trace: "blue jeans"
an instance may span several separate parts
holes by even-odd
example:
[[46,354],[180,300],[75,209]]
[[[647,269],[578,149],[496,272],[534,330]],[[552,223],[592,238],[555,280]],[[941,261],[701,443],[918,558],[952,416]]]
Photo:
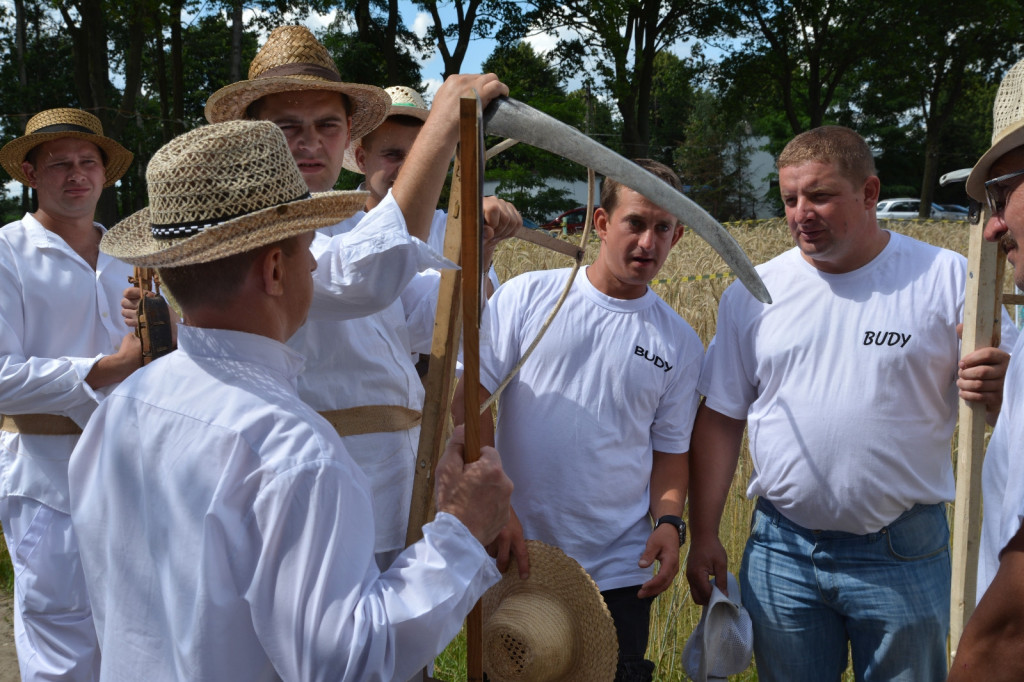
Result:
[[951,573],[948,528],[944,504],[916,505],[880,531],[864,535],[833,531],[812,531],[791,522],[766,501],[760,498],[754,511],[740,574],[742,602],[753,620],[755,661],[760,682],[826,682],[840,679],[846,667],[848,641],[856,680],[869,682],[921,682],[945,680]]

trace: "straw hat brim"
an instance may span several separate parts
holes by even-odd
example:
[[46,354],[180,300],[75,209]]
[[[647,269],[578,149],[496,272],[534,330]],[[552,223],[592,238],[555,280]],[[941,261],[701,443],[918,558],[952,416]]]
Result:
[[1007,128],[992,145],[989,150],[985,152],[973,168],[966,182],[966,189],[968,194],[977,201],[984,202],[986,198],[984,184],[988,180],[991,167],[1003,155],[1017,147],[1024,145],[1024,120],[1011,127]]
[[[384,120],[393,116],[403,116],[417,119],[423,122],[427,121],[430,111],[416,107],[405,105],[394,105],[392,104]],[[346,150],[343,162],[343,168],[349,171],[360,174],[365,174],[358,166],[355,155],[355,149],[361,144],[362,138],[372,130],[360,136],[353,136],[349,146]]]
[[86,140],[95,144],[102,149],[106,156],[104,187],[110,187],[125,174],[133,159],[133,154],[111,138],[96,134],[72,131],[48,133],[32,133],[15,139],[5,145],[0,151],[0,163],[12,178],[26,185],[30,183],[21,166],[30,150],[43,143],[62,138],[77,138]]
[[194,236],[171,239],[155,239],[152,234],[149,208],[144,208],[118,223],[103,236],[99,247],[103,252],[132,265],[155,267],[174,267],[208,262],[254,249],[293,236],[335,224],[348,218],[363,208],[369,193],[358,191],[333,191],[315,194],[311,198],[262,209],[208,228]]
[[[539,541],[527,540],[530,568],[528,580],[521,580],[514,560],[499,583],[490,588],[482,598],[483,620],[485,624],[504,599],[521,592],[542,592],[552,599],[563,603],[571,614],[576,644],[569,669],[571,673],[563,678],[564,682],[610,682],[614,679],[618,658],[618,639],[613,620],[596,584],[580,565],[558,548]],[[512,682],[485,668],[491,648],[488,642],[483,642],[485,670],[492,682]]]
[[205,110],[205,116],[209,122],[214,123],[245,118],[245,110],[255,101],[270,94],[315,90],[339,92],[347,96],[352,104],[353,111],[348,112],[352,119],[350,134],[352,138],[360,137],[379,125],[386,115],[391,102],[390,96],[382,89],[375,86],[343,82],[335,82],[316,78],[296,76],[278,76],[236,82],[219,89],[208,98]]

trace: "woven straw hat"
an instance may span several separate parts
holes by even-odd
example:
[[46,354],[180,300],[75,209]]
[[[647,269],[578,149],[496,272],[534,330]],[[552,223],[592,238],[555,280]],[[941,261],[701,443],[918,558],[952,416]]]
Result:
[[514,561],[499,583],[491,588],[482,599],[483,621],[482,645],[484,670],[492,682],[610,682],[614,679],[618,657],[618,642],[614,623],[596,584],[579,564],[556,547],[530,540],[527,544],[530,561],[530,575],[526,581],[520,580]]
[[247,80],[234,83],[220,89],[210,96],[205,107],[205,117],[212,123],[243,118],[249,105],[260,98],[273,93],[313,90],[335,91],[345,94],[349,99],[352,121],[350,133],[352,137],[360,136],[376,127],[383,119],[390,101],[384,90],[375,86],[342,82],[336,65],[325,48],[305,26],[290,25],[275,28],[251,63]]
[[[425,122],[429,114],[429,110],[421,94],[414,89],[404,86],[392,86],[384,89],[391,99],[391,105],[386,117],[399,116],[408,116]],[[353,136],[351,143],[346,151],[342,167],[349,171],[362,174],[356,161],[355,150],[362,142],[362,136],[358,137]]]
[[752,657],[753,641],[752,621],[741,603],[739,586],[733,574],[727,573],[728,596],[721,592],[712,578],[712,592],[709,602],[703,609],[701,619],[685,645],[682,655],[683,668],[694,682],[707,682],[711,680],[726,680],[729,676],[739,674],[748,668]]
[[59,108],[42,111],[28,121],[25,135],[8,142],[0,151],[0,163],[11,177],[25,185],[29,185],[29,180],[22,170],[21,165],[29,151],[40,144],[52,140],[67,137],[85,139],[97,145],[106,156],[104,187],[109,187],[122,177],[131,163],[134,155],[112,139],[104,136],[101,121],[95,116],[82,110],[69,108]]
[[342,221],[362,208],[367,192],[324,192],[311,197],[279,127],[268,121],[234,121],[199,127],[170,141],[155,153],[146,169],[150,206],[124,219],[104,235],[99,248],[106,253],[133,265],[168,267],[201,263],[248,251],[273,242]]
[[1016,64],[1007,72],[998,89],[993,108],[993,133],[991,146],[978,161],[972,170],[966,182],[967,193],[974,199],[985,202],[984,184],[988,177],[991,166],[1003,155],[1013,149],[1024,144],[1024,60]]

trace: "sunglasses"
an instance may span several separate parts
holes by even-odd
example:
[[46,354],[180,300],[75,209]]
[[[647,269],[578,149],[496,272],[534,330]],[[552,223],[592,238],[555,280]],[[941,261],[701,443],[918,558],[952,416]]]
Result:
[[984,183],[987,207],[991,218],[1004,212],[1008,195],[1024,180],[1024,170],[1019,170],[995,178]]

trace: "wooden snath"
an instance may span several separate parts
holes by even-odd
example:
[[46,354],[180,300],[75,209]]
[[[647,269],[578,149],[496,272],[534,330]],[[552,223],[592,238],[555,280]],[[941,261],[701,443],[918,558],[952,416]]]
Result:
[[[976,601],[976,586],[981,520],[981,469],[983,465],[986,409],[984,405],[961,400],[959,411],[959,432],[956,473],[956,492],[953,519],[952,575],[950,609],[950,661],[954,656],[965,625],[973,612]],[[1005,261],[996,243],[984,241],[983,232],[987,216],[983,210],[978,221],[970,227],[961,357],[979,348],[999,345],[1003,298],[1002,284]]]

